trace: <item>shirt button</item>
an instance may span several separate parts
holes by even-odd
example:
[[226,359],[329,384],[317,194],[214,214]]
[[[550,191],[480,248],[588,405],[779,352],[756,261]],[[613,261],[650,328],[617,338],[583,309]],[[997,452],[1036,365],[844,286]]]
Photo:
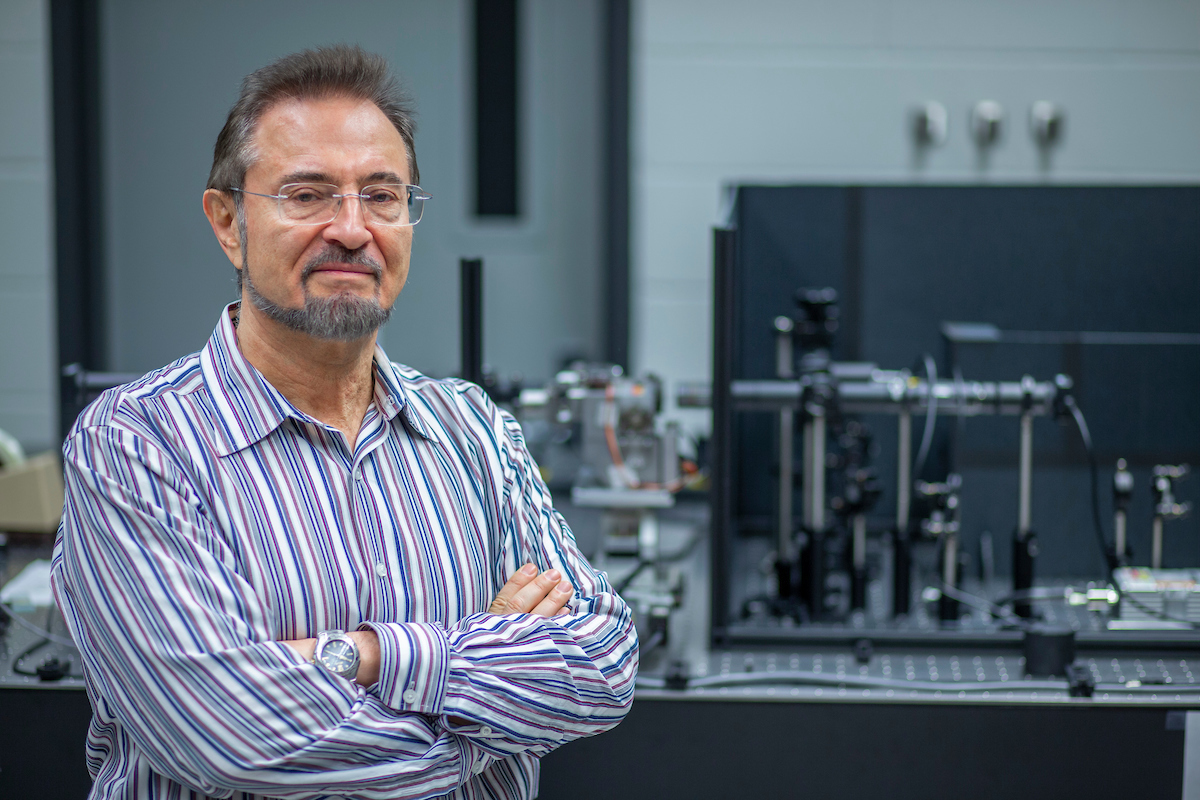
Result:
[[379,562],[375,564],[375,570],[376,574],[380,577],[385,577],[387,574],[387,568],[384,562]]
[[417,698],[417,691],[410,689],[404,692],[403,696],[403,700],[407,703],[414,703]]
[[485,737],[491,735],[493,731],[489,726],[482,726],[480,730],[480,734]]

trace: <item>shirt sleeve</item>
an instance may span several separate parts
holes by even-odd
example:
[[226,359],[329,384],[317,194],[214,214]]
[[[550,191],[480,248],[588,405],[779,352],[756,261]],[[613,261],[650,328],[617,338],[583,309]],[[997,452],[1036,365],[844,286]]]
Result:
[[[178,466],[145,438],[115,427],[97,426],[77,431],[64,446],[66,502],[52,573],[55,595],[82,653],[97,722],[114,736],[129,737],[155,771],[205,795],[225,796],[237,790],[287,799],[344,794],[367,798],[425,798],[447,794],[493,759],[468,739],[447,730],[436,715],[387,707],[377,696],[302,659],[290,646],[271,640],[268,609],[235,569],[236,555],[212,525]],[[435,675],[445,668],[432,658]],[[413,635],[419,638],[428,631],[418,626]]]
[[422,669],[405,662],[406,652],[441,652],[438,646],[417,647],[411,627],[372,623],[379,634],[384,663],[398,664],[398,668],[381,670],[381,681],[371,689],[392,709],[424,707],[438,714],[445,726],[498,758],[525,750],[539,756],[568,741],[606,731],[621,722],[632,702],[638,662],[637,636],[631,612],[603,575],[595,571],[580,552],[566,523],[553,508],[550,495],[525,445],[519,425],[511,416],[489,405],[495,415],[499,457],[498,470],[504,485],[499,524],[501,539],[495,578],[498,587],[522,564],[531,560],[543,570],[557,567],[575,588],[569,614],[553,616],[474,614],[441,631],[421,630],[417,636],[445,635],[445,664]]

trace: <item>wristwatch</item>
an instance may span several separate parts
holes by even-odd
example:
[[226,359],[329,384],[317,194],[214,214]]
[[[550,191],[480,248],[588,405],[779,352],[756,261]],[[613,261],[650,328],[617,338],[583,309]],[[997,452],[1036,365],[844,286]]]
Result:
[[333,674],[353,681],[356,677],[360,662],[360,656],[357,644],[341,630],[327,630],[318,634],[312,662],[322,667]]

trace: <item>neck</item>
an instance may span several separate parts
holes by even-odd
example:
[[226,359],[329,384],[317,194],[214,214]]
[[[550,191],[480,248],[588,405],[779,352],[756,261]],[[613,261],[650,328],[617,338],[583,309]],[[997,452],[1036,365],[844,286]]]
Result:
[[245,358],[282,394],[299,410],[341,431],[352,451],[364,416],[373,398],[373,360],[376,333],[351,342],[319,339],[292,330],[269,318],[244,299],[238,312],[240,316],[236,330],[239,348]]

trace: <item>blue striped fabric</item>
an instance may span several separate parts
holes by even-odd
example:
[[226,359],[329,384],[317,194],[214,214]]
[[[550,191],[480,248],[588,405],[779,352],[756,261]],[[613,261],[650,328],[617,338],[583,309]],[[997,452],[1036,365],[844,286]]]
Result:
[[[342,434],[295,409],[241,356],[227,310],[204,350],[104,395],[81,415],[64,446],[67,498],[52,570],[55,594],[81,651],[94,715],[86,745],[96,798],[406,797],[527,798],[537,794],[538,757],[565,742],[612,728],[632,702],[638,646],[629,609],[581,555],[527,452],[519,426],[471,383],[428,378],[375,352],[375,395],[352,453]],[[382,679],[368,691],[306,662],[281,641],[368,627],[379,633]],[[485,613],[509,575],[526,561],[561,570],[575,588],[569,614],[553,618]]]

